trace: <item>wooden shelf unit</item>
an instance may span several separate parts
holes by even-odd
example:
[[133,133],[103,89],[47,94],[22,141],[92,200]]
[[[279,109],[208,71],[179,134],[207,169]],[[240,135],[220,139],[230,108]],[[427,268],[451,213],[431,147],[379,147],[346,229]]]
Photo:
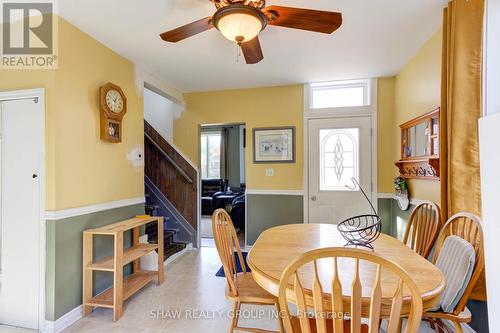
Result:
[[[138,217],[108,225],[101,228],[87,230],[83,232],[83,317],[91,313],[94,307],[113,308],[113,321],[119,320],[123,312],[123,302],[156,278],[158,285],[162,284],[164,280],[163,261],[164,254],[163,237],[158,237],[158,244],[139,244],[139,227],[156,221],[158,229],[158,235],[163,235],[163,217]],[[93,255],[93,239],[95,235],[105,235],[112,236],[114,240],[114,248],[113,255],[94,262]],[[113,286],[93,297],[93,271],[105,271],[113,273]],[[139,258],[155,250],[158,250],[158,271],[140,271]],[[132,229],[133,243],[131,247],[125,250],[123,248],[123,239],[124,233]],[[123,266],[133,262],[133,273],[123,279]]]

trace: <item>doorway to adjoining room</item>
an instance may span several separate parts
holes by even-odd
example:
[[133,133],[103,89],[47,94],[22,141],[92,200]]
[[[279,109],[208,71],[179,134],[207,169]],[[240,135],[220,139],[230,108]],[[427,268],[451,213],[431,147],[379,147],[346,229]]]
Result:
[[244,123],[234,124],[202,125],[200,132],[201,189],[200,193],[201,199],[200,237],[202,246],[214,246],[211,219],[213,212],[218,209],[225,209],[230,215],[237,232],[238,237],[241,246],[245,246],[246,204],[245,191],[246,187],[245,160],[245,152],[246,146],[245,137],[246,127]]

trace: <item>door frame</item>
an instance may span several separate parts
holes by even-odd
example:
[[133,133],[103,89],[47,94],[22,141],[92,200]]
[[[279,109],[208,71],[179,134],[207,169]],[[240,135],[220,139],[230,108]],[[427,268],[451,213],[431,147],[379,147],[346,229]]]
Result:
[[46,263],[46,236],[45,213],[45,209],[46,195],[45,191],[46,187],[45,160],[46,155],[45,146],[45,126],[46,122],[45,117],[45,88],[37,88],[37,89],[6,91],[0,91],[0,102],[11,100],[24,99],[38,99],[39,112],[42,112],[41,136],[39,142],[39,147],[41,155],[41,159],[39,173],[39,182],[40,186],[39,191],[40,204],[39,211],[39,271],[39,294],[38,298],[39,306],[38,330],[43,332],[45,320],[45,285]]
[[[197,147],[198,151],[197,155],[199,159],[198,186],[198,194],[197,199],[199,208],[198,211],[198,229],[197,236],[198,248],[201,248],[201,221],[202,213],[201,208],[202,187],[201,189],[202,183],[201,156],[201,139],[202,129],[207,127],[226,126],[244,126],[247,130],[247,124],[244,120],[240,122],[216,123],[202,123],[198,124],[197,143]],[[247,238],[248,234],[247,229],[247,225],[248,221],[247,212],[248,202],[247,193],[245,190],[245,248],[247,245]],[[247,181],[247,173],[248,169],[247,164],[247,156],[246,149],[248,146],[248,139],[240,135],[240,140],[242,139],[246,140],[245,152],[243,156],[245,157],[245,161],[244,165],[245,171],[245,185]],[[241,166],[241,159],[240,164]]]
[[318,119],[352,118],[357,117],[365,117],[369,116],[371,119],[371,139],[372,143],[371,148],[372,176],[372,187],[371,191],[372,195],[372,204],[378,212],[378,186],[377,175],[378,169],[377,144],[377,122],[378,104],[377,93],[378,79],[368,79],[369,101],[369,105],[365,106],[351,107],[344,107],[317,109],[312,109],[310,105],[311,84],[304,85],[304,115],[303,119],[304,135],[303,141],[304,157],[303,173],[304,183],[303,211],[305,224],[309,223],[309,138],[309,120]]

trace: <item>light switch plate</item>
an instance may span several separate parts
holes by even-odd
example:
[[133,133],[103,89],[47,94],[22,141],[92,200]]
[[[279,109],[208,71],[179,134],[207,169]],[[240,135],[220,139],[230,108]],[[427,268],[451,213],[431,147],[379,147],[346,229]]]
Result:
[[266,169],[266,176],[271,177],[275,176],[274,175],[274,169],[270,168]]

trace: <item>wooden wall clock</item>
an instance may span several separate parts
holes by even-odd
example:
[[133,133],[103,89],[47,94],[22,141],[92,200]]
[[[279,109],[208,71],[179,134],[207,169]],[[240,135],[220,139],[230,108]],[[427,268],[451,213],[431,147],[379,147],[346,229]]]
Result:
[[108,83],[100,88],[100,135],[102,140],[114,143],[118,143],[122,141],[122,121],[123,117],[127,111],[127,104],[125,95],[120,87],[111,83]]

